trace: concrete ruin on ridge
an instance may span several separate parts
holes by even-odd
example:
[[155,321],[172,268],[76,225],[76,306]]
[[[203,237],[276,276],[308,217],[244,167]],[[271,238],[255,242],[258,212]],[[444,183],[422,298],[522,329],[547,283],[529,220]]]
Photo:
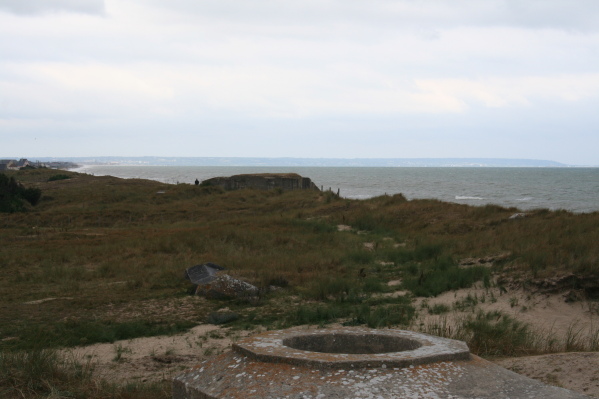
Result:
[[312,182],[310,178],[304,177],[294,173],[266,173],[262,174],[243,174],[226,177],[216,177],[202,181],[202,185],[220,186],[227,190],[234,190],[246,188],[262,189],[266,190],[273,189],[291,190],[308,189],[319,190],[317,186]]

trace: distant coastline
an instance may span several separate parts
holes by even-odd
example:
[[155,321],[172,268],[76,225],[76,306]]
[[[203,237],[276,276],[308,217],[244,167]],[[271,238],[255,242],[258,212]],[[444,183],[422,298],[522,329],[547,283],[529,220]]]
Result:
[[522,159],[486,158],[299,158],[285,157],[273,158],[251,157],[164,157],[152,156],[136,157],[103,156],[99,157],[47,157],[29,158],[42,162],[69,162],[80,165],[113,165],[150,166],[246,166],[309,167],[443,167],[580,167],[583,165],[569,165],[549,160]]
[[184,183],[193,184],[196,179],[202,181],[216,177],[224,177],[241,174],[268,173],[295,173],[310,178],[320,189],[339,189],[342,197],[354,199],[364,199],[380,195],[402,193],[407,199],[434,199],[471,205],[493,204],[522,209],[546,208],[551,209],[563,209],[575,212],[590,212],[599,211],[597,195],[599,191],[599,168],[565,167],[401,167],[297,166],[204,166],[169,165],[165,166],[108,164],[110,165],[84,165],[75,171],[88,174],[154,180],[172,184]]

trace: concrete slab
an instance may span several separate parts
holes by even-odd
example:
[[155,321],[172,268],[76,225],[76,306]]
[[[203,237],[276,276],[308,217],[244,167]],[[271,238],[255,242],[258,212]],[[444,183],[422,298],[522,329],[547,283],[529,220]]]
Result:
[[[255,398],[274,399],[376,398],[481,399],[522,399],[526,398],[561,399],[580,399],[589,397],[560,388],[549,386],[514,373],[472,355],[463,356],[464,343],[401,330],[373,330],[357,328],[308,331],[288,330],[259,334],[239,342],[232,351],[206,361],[173,380],[173,399]],[[344,345],[354,342],[361,337],[366,341],[386,336],[387,347],[360,343],[362,352],[372,349],[377,353],[338,353]],[[308,351],[286,346],[292,337],[315,337],[322,342]],[[439,355],[446,356],[448,351],[454,352],[455,358],[434,358],[434,348],[440,349]],[[341,345],[328,345],[340,336],[342,341]],[[397,343],[406,339],[417,342],[404,345]],[[332,348],[335,352],[316,352]],[[394,352],[386,352],[387,349],[401,349]],[[393,343],[393,335],[400,341]],[[323,338],[327,333],[333,338]],[[420,353],[425,360],[414,353]]]

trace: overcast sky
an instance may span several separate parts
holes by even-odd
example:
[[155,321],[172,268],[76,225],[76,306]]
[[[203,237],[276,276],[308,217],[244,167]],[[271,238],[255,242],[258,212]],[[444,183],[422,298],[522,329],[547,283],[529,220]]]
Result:
[[581,165],[599,165],[599,0],[69,0],[0,0],[0,157],[83,156],[161,156],[383,158],[442,157],[478,157],[543,159]]

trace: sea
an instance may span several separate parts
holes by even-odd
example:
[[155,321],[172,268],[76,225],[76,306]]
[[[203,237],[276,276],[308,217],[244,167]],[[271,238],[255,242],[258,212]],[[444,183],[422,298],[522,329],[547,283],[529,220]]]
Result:
[[253,173],[296,173],[309,178],[320,188],[337,192],[344,198],[357,199],[366,199],[377,196],[401,193],[408,199],[437,199],[442,201],[479,206],[493,204],[505,207],[515,207],[523,211],[542,208],[554,210],[561,209],[577,213],[599,212],[599,168],[471,167],[295,167],[227,166],[141,166],[119,165],[85,165],[75,171],[96,175],[108,175],[124,178],[137,178],[154,180],[170,184],[188,183],[193,184],[196,179],[201,181],[214,177]]

